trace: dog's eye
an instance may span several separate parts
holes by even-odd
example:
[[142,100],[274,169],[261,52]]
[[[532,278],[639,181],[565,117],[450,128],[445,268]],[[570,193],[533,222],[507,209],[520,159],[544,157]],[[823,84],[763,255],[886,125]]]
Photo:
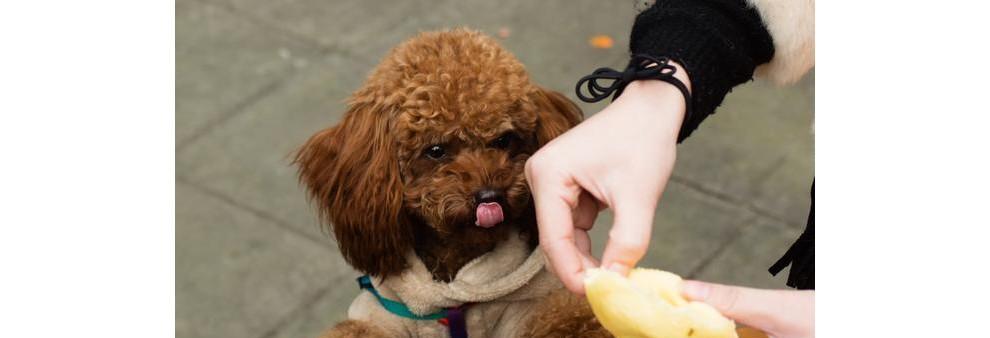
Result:
[[492,141],[490,144],[491,147],[501,149],[508,149],[512,144],[515,140],[516,136],[515,134],[510,132],[503,135]]
[[423,153],[427,156],[433,159],[442,159],[446,154],[446,150],[440,145],[433,145],[426,148]]

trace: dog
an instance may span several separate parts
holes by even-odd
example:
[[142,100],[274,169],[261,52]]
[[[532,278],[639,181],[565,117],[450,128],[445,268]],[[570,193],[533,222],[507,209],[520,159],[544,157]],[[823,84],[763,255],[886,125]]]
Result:
[[298,166],[300,179],[323,222],[331,228],[343,257],[354,268],[366,274],[359,283],[362,289],[348,311],[348,319],[330,328],[325,337],[561,337],[610,337],[595,319],[585,300],[568,293],[545,267],[538,240],[533,202],[524,175],[525,162],[538,148],[582,121],[582,111],[562,94],[532,84],[522,64],[493,39],[481,33],[463,28],[445,31],[423,33],[395,47],[370,74],[363,86],[348,99],[348,109],[339,125],[317,132],[297,152],[294,163]]

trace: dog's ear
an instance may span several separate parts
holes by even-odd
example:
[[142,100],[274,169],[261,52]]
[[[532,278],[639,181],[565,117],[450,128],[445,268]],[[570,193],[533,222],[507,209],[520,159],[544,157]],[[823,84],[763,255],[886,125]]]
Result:
[[536,133],[539,144],[541,146],[578,124],[583,119],[583,115],[579,107],[561,93],[543,88],[539,87],[531,96],[537,107],[538,111],[538,117]]
[[295,162],[299,167],[299,180],[307,187],[311,200],[318,206],[321,222],[330,225],[343,256],[355,269],[376,276],[388,276],[404,270],[406,266],[405,255],[412,246],[411,228],[402,211],[402,185],[399,173],[397,154],[390,132],[390,120],[388,112],[377,111],[370,103],[353,103],[340,125],[319,132],[310,138],[296,155]]

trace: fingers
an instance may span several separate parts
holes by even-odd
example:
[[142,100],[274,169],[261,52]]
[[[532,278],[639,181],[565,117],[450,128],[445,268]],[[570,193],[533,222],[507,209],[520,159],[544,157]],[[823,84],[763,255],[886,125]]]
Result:
[[592,256],[591,249],[591,240],[588,231],[592,228],[599,211],[598,202],[592,195],[582,189],[578,199],[577,207],[572,211],[574,220],[575,235],[574,233],[575,243],[581,255],[583,267],[585,269],[598,267],[598,261]]
[[540,236],[540,244],[544,252],[547,262],[557,276],[569,290],[576,293],[583,294],[583,286],[582,275],[584,268],[582,256],[575,242],[572,208],[577,205],[580,190],[574,182],[562,175],[558,177],[547,176],[551,171],[531,168],[538,165],[529,161],[527,165],[527,178],[533,192],[537,220]]
[[573,211],[575,234],[575,242],[582,255],[582,261],[585,269],[597,267],[599,262],[592,256],[591,249],[591,241],[588,232],[593,226],[598,214],[599,209],[597,200],[583,189],[579,197],[577,206]]
[[614,271],[623,275],[627,275],[629,271],[645,254],[649,244],[655,207],[649,206],[656,204],[646,203],[636,204],[627,202],[618,203],[614,208],[614,224],[609,233],[609,238],[603,254],[602,267]]
[[777,290],[768,290],[748,288],[695,281],[685,281],[683,288],[683,294],[688,298],[706,303],[714,307],[725,316],[738,322],[761,330],[768,333],[778,335],[782,334],[789,335],[796,333],[808,333],[809,321],[813,333],[813,313],[814,305],[813,292],[803,291]]
[[554,203],[546,200],[542,206],[537,207],[538,226],[540,230],[540,244],[551,267],[557,276],[570,291],[577,293],[583,293],[582,275],[584,268],[582,261],[582,256],[575,242],[575,232],[571,223],[570,208],[563,202]]
[[599,263],[591,254],[591,240],[589,235],[586,231],[580,230],[576,230],[574,236],[576,245],[581,255],[583,268],[586,270],[592,268],[598,267]]
[[757,290],[747,288],[695,281],[685,281],[683,288],[684,295],[690,299],[700,301],[708,304],[714,307],[720,312],[728,317],[739,321],[743,321],[741,317],[748,317],[753,310],[751,305],[758,300],[755,294]]
[[[586,192],[581,192],[578,200],[577,207],[571,211],[574,225],[565,228],[570,230],[569,238],[558,235],[561,240],[554,240],[549,237],[553,233],[544,233],[552,227],[555,231],[566,226],[561,224],[550,226],[544,226],[544,224],[551,224],[540,220],[540,216],[537,217],[541,230],[541,243],[551,268],[572,292],[583,294],[583,273],[586,269],[598,267],[599,263],[591,254],[591,240],[587,230],[591,229],[599,211],[598,202]],[[567,255],[572,250],[569,244],[573,245],[581,268],[575,271],[571,264],[572,260]],[[575,283],[569,284],[565,279],[564,274],[569,275]],[[541,211],[538,206],[537,213]]]
[[591,229],[599,211],[598,202],[592,195],[587,192],[582,190],[579,196],[577,206],[573,211],[574,225],[575,229],[589,230]]

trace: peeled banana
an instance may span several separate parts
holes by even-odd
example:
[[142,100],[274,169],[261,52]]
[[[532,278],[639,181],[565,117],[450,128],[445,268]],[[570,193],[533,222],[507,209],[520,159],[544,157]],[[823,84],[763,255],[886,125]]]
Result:
[[595,315],[603,326],[618,338],[738,338],[734,322],[723,316],[712,307],[704,303],[685,300],[680,294],[682,279],[678,275],[665,271],[637,268],[632,271],[627,279],[612,271],[597,269],[589,269],[584,280],[587,298]]

